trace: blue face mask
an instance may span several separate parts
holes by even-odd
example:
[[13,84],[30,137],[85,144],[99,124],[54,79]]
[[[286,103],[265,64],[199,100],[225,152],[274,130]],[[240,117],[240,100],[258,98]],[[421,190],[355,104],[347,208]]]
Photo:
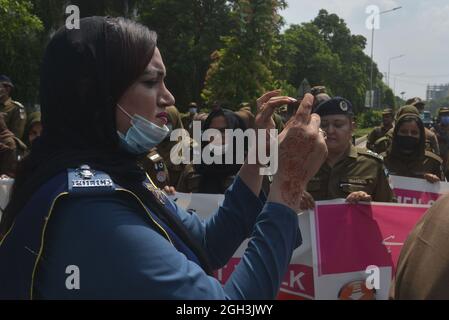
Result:
[[119,105],[116,106],[131,119],[131,126],[125,135],[118,131],[117,132],[120,139],[120,144],[123,149],[134,154],[144,154],[162,142],[169,133],[169,128],[166,126],[160,127],[137,114],[132,116]]

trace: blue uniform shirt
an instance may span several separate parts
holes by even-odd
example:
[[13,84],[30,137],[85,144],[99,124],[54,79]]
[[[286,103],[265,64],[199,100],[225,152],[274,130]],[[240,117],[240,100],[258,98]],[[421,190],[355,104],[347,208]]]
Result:
[[[224,286],[216,279],[207,275],[198,264],[190,260],[150,225],[144,215],[143,208],[124,193],[116,193],[85,197],[63,198],[57,202],[47,227],[43,253],[38,266],[34,288],[35,298],[48,299],[271,299],[276,296],[293,251],[301,242],[296,213],[287,207],[277,203],[265,203],[252,192],[238,176],[233,185],[227,190],[223,204],[208,220],[203,221],[194,213],[187,212],[170,201],[165,205],[176,214],[204,248],[214,268],[219,268],[226,264],[235,251],[246,238],[251,237],[248,247],[241,261]],[[67,290],[66,279],[71,275],[66,273],[67,266],[76,265],[79,271],[80,289]]]

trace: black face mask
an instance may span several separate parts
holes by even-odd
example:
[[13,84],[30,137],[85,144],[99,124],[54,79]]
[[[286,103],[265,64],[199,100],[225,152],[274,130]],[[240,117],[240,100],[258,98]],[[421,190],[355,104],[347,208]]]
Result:
[[409,154],[414,152],[417,148],[419,144],[419,139],[414,137],[408,136],[403,136],[399,135],[395,138],[397,138],[397,144],[401,152]]

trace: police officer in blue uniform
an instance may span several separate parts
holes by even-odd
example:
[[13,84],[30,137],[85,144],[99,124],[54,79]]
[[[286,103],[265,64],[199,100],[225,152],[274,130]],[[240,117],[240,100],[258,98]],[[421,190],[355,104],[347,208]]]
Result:
[[[167,133],[164,109],[175,102],[164,83],[165,67],[156,44],[156,35],[142,25],[120,18],[91,17],[80,20],[80,29],[60,29],[49,43],[44,57],[41,82],[43,133],[34,143],[30,154],[22,163],[15,183],[12,197],[0,225],[0,299],[270,299],[276,296],[293,251],[301,242],[296,212],[299,208],[298,196],[324,159],[326,148],[324,139],[319,133],[319,117],[310,113],[314,97],[307,95],[295,118],[279,137],[280,164],[267,200],[260,192],[261,180],[258,165],[243,165],[233,184],[226,192],[224,202],[215,214],[205,222],[195,214],[184,211],[157,189],[137,165],[137,158],[162,141]],[[224,286],[212,276],[212,271],[225,265],[239,245],[250,236],[249,248]],[[268,128],[274,108],[289,102],[292,98],[264,95],[262,119]],[[304,151],[292,150],[289,143],[304,144]]]

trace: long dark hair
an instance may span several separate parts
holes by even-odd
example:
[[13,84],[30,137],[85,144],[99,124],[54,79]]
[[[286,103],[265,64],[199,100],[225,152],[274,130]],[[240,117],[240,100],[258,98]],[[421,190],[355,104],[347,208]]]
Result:
[[211,273],[210,267],[204,251],[178,219],[141,186],[146,174],[136,165],[137,157],[119,149],[116,124],[115,110],[118,100],[143,72],[151,60],[156,47],[157,34],[141,24],[122,18],[90,17],[80,20],[80,29],[69,30],[63,27],[54,35],[45,52],[41,74],[41,86],[40,91],[43,132],[41,137],[36,140],[30,155],[23,160],[18,169],[11,199],[0,224],[0,237],[4,236],[13,223],[14,219],[37,189],[52,177],[68,168],[74,168],[86,163],[94,169],[107,172],[115,182],[137,194],[150,210],[166,223],[196,254],[206,272]]

